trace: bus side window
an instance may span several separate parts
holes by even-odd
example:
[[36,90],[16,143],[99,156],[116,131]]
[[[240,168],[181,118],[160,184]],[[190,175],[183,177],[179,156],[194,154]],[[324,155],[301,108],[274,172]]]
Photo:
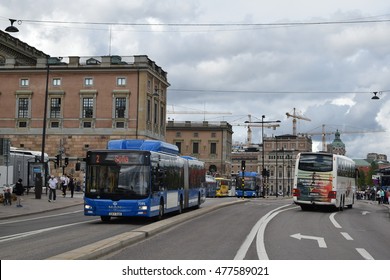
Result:
[[163,187],[165,178],[166,178],[166,172],[165,170],[158,167],[153,167],[152,172],[152,187],[153,191],[159,191],[161,186],[162,187]]

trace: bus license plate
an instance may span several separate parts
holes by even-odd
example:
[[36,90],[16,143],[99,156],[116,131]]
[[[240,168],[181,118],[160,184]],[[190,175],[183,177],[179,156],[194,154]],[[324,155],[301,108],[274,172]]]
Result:
[[109,212],[109,214],[108,212],[109,216],[122,216],[122,213],[120,212]]
[[317,192],[312,192],[311,191],[310,196],[319,196],[319,193]]

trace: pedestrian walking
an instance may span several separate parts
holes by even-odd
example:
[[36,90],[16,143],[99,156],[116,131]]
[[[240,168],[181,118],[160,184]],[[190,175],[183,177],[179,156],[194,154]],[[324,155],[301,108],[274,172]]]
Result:
[[387,203],[390,204],[390,189],[388,189],[386,193],[387,199]]
[[22,179],[20,177],[15,185],[15,193],[17,197],[17,203],[16,207],[22,207],[21,202],[21,196],[22,196],[24,192],[24,188],[22,183]]
[[378,202],[379,205],[381,202],[381,191],[379,188],[376,193],[376,198]]
[[63,197],[66,197],[66,191],[68,187],[69,179],[67,175],[65,174],[64,174],[60,177],[61,183],[62,193]]
[[385,192],[382,188],[381,191],[381,201],[382,203],[386,203],[385,198]]
[[49,186],[49,200],[47,201],[51,202],[53,200],[54,203],[56,200],[56,190],[58,182],[57,178],[56,178],[52,175],[48,182]]
[[71,193],[71,198],[73,198],[75,187],[75,183],[72,175],[71,177],[70,175],[69,180],[68,187]]

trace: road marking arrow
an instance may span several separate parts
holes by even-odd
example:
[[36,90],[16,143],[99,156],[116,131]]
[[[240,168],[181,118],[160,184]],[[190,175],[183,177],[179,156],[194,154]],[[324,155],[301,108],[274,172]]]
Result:
[[324,238],[320,237],[312,236],[302,235],[299,233],[291,235],[290,236],[299,240],[304,239],[308,239],[315,240],[317,241],[320,248],[327,248]]
[[362,211],[362,215],[365,215],[371,213],[368,211]]

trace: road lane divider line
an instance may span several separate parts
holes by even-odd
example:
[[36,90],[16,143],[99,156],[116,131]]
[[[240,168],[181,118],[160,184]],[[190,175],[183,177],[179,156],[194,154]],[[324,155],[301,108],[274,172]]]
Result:
[[366,260],[376,260],[363,248],[356,248],[357,252]]
[[0,243],[4,242],[21,238],[46,232],[59,229],[76,225],[81,224],[88,223],[92,221],[90,219],[89,221],[85,221],[69,224],[53,227],[42,229],[26,232],[5,236],[0,237]]
[[334,217],[337,213],[337,212],[333,213],[329,216],[329,218],[332,223],[336,228],[340,228],[340,229],[342,228],[338,222],[336,221]]
[[346,240],[353,240],[353,238],[346,232],[340,232]]
[[245,257],[250,246],[258,233],[261,226],[265,223],[266,223],[267,218],[275,212],[281,209],[291,205],[292,204],[288,204],[279,207],[267,213],[260,219],[256,222],[255,226],[253,226],[251,230],[240,247],[236,254],[234,258],[234,260],[243,260]]
[[78,210],[74,211],[63,213],[56,214],[43,216],[32,218],[22,219],[12,220],[8,221],[0,222],[0,225],[16,223],[20,222],[33,221],[33,220],[46,219],[48,218],[61,216],[78,213],[80,212],[84,212],[84,210]]

